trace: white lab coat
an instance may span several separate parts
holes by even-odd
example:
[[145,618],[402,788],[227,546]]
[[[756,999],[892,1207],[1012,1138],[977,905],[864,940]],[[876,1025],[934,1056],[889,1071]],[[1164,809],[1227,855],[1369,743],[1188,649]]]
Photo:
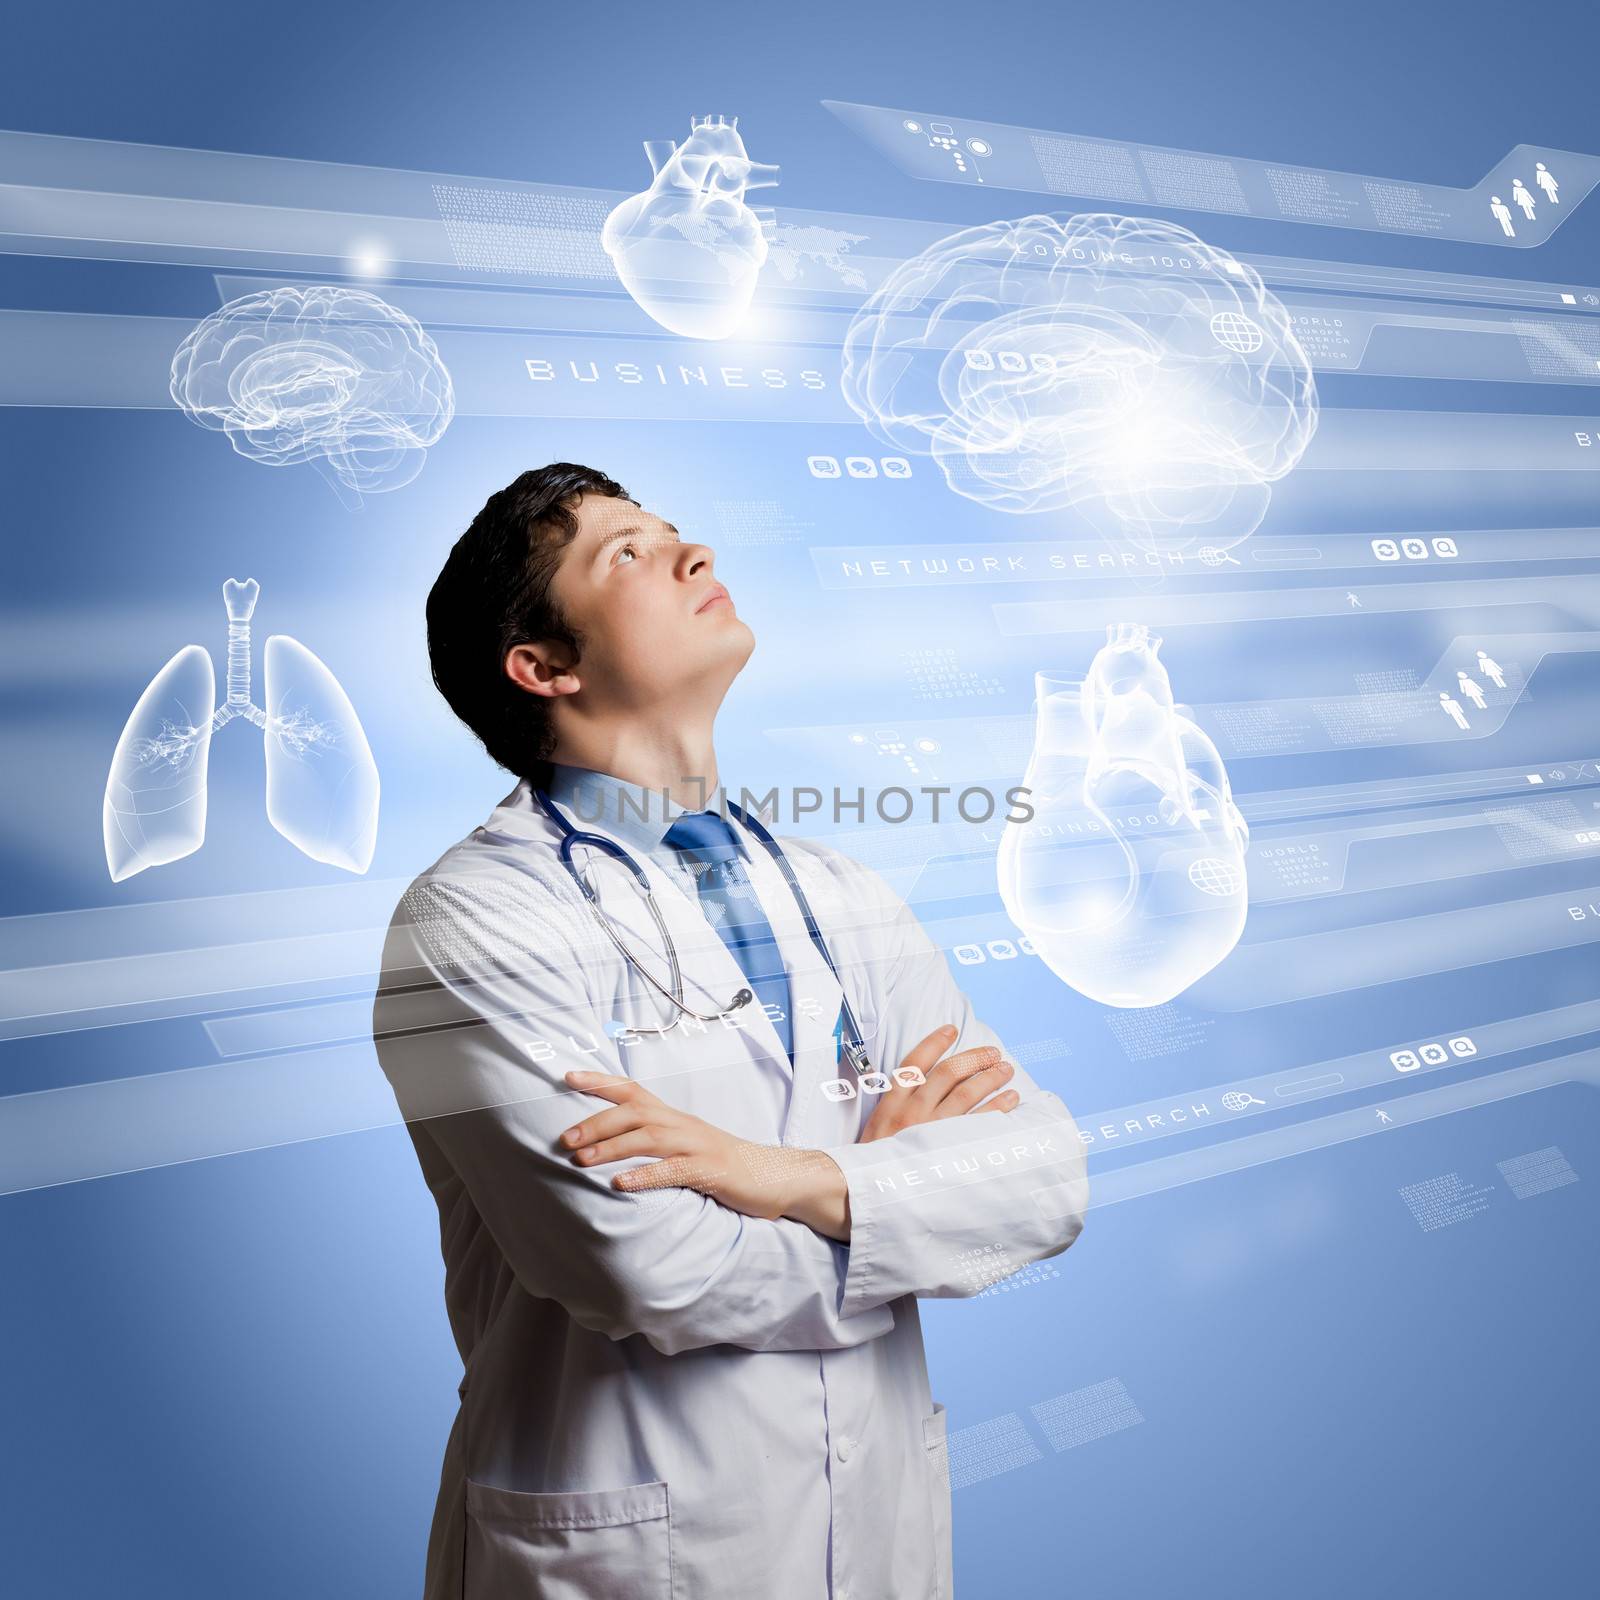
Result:
[[[993,1279],[997,1245],[1013,1267],[1062,1252],[1079,1233],[1088,1193],[1082,1144],[1067,1109],[1019,1068],[1017,1110],[923,1124],[869,1145],[855,1142],[876,1098],[830,1099],[820,1085],[841,1075],[831,1038],[841,991],[816,952],[776,864],[746,831],[750,874],[790,971],[795,1068],[759,1006],[655,1039],[617,1042],[604,1024],[660,1025],[667,1010],[606,941],[556,857],[557,831],[521,783],[480,827],[414,881],[391,923],[374,1020],[376,1044],[440,1211],[447,1307],[465,1368],[459,1413],[446,1448],[426,1570],[426,1600],[599,1600],[948,1600],[952,1582],[944,1410],[930,1396],[915,1297],[969,1295]],[[573,1066],[630,1074],[662,1098],[751,1141],[826,1149],[847,1174],[854,1233],[840,1244],[790,1220],[752,1220],[686,1188],[625,1196],[609,1180],[635,1161],[580,1170],[557,1143],[561,1131],[604,1104],[565,1087]],[[878,874],[827,847],[793,839],[786,854],[809,895],[878,1067],[888,1070],[941,1022],[959,1024],[958,1049],[999,1042],[954,984],[944,957]],[[718,1011],[746,980],[691,893],[639,855],[680,954],[688,1005]],[[666,965],[643,898],[621,867],[601,865],[595,879],[620,935],[665,979]]]

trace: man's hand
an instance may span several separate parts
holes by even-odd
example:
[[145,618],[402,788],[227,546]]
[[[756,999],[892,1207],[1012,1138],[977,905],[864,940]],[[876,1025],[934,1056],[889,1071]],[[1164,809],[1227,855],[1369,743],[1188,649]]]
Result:
[[742,1214],[769,1220],[789,1216],[833,1238],[848,1239],[847,1190],[842,1170],[822,1151],[748,1142],[666,1103],[632,1079],[589,1071],[570,1071],[565,1079],[572,1088],[612,1102],[612,1107],[587,1118],[562,1133],[561,1143],[577,1166],[588,1167],[640,1156],[658,1157],[654,1163],[619,1174],[611,1180],[613,1188],[630,1193],[669,1187],[691,1188]]
[[[611,1102],[611,1108],[584,1119],[563,1133],[560,1141],[577,1166],[588,1167],[641,1156],[657,1158],[650,1164],[616,1175],[611,1186],[629,1193],[674,1186],[693,1189],[744,1215],[770,1220],[786,1216],[838,1241],[851,1237],[847,1185],[840,1167],[824,1151],[760,1144],[744,1140],[663,1101],[633,1079],[589,1071],[569,1071],[565,1079],[572,1088]],[[925,1037],[900,1064],[915,1069],[923,1081],[910,1086],[899,1083],[881,1096],[857,1142],[880,1140],[916,1124],[977,1112],[1009,1112],[1019,1101],[1016,1092],[1002,1089],[1015,1070],[994,1047],[978,1047],[941,1060],[958,1030],[948,1025]]]
[[1016,1107],[1020,1097],[1012,1090],[996,1093],[1013,1076],[1015,1068],[993,1047],[979,1047],[939,1060],[958,1035],[956,1026],[944,1026],[925,1038],[903,1059],[902,1068],[915,1068],[925,1080],[908,1088],[895,1079],[895,1086],[881,1096],[857,1142],[866,1142],[886,1138],[912,1125],[974,1112],[1007,1112]]

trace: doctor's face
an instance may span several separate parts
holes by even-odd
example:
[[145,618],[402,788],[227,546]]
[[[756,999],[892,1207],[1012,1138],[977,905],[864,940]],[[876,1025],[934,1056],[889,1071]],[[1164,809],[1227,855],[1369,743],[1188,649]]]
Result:
[[713,551],[683,538],[675,527],[630,502],[601,495],[583,495],[575,508],[579,528],[552,581],[551,594],[584,644],[574,671],[591,704],[638,706],[661,701],[681,701],[686,694],[712,695],[715,706],[754,650],[754,633],[738,615],[732,598],[715,576]]

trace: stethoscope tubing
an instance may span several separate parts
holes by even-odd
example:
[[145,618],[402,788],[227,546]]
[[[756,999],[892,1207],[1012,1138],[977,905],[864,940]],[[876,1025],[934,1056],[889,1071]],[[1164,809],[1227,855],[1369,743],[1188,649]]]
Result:
[[[645,872],[626,849],[602,835],[578,830],[565,818],[545,790],[533,790],[533,798],[562,834],[558,858],[582,893],[594,917],[623,958],[679,1013],[666,1028],[629,1028],[630,1033],[663,1034],[677,1027],[685,1016],[704,1022],[720,1020],[755,998],[748,988],[741,988],[722,1011],[702,1015],[684,1003],[681,969],[676,950]],[[638,884],[662,940],[670,968],[672,990],[665,988],[623,943],[598,905],[598,895],[573,860],[573,850],[580,846],[595,849],[627,866]],[[810,939],[840,987],[845,1053],[858,1072],[871,1071],[870,1060],[842,981],[808,899],[780,844],[763,823],[729,800],[726,808],[762,843],[781,872],[806,925]]]

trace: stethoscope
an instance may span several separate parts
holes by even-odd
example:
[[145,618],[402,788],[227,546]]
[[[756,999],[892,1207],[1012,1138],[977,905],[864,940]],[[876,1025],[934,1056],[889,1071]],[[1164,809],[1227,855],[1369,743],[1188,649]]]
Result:
[[[645,872],[628,851],[605,836],[575,830],[544,790],[533,790],[533,798],[562,833],[558,858],[581,891],[594,918],[628,964],[678,1012],[665,1028],[627,1027],[630,1034],[658,1036],[674,1030],[686,1016],[703,1023],[722,1020],[755,999],[748,986],[737,990],[723,1010],[703,1014],[685,1005],[682,976],[676,949]],[[669,992],[625,945],[599,906],[598,895],[572,857],[576,845],[597,849],[626,866],[642,892],[667,954],[672,987]],[[842,1013],[841,1048],[845,1060],[861,1075],[873,1071],[869,1053],[839,975],[808,899],[781,847],[762,822],[731,801],[725,806],[766,848],[783,875],[807,926],[808,934],[840,988]]]

